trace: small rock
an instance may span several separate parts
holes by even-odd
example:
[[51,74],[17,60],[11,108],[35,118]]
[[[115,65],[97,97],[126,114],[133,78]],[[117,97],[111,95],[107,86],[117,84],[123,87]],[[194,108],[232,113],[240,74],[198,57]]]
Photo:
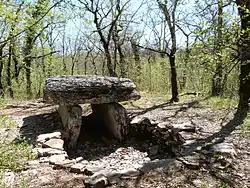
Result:
[[162,129],[166,129],[168,124],[170,123],[167,122],[162,122],[158,124],[157,127],[158,128]]
[[128,168],[130,169],[125,169],[121,171],[118,172],[120,173],[122,178],[131,178],[139,176],[141,173],[141,172],[133,168]]
[[82,174],[83,172],[84,174],[90,176],[88,175],[92,175],[97,172],[103,170],[103,168],[97,167],[89,166],[82,170]]
[[175,159],[160,159],[162,160],[157,159],[152,161],[142,164],[144,165],[138,170],[144,173],[147,173],[152,170],[158,168],[168,168],[166,167],[170,165],[169,164],[173,163]]
[[81,163],[77,163],[73,165],[72,165],[70,169],[71,172],[75,173],[79,173],[83,172],[83,170],[85,166],[85,165]]
[[39,164],[40,163],[39,160],[30,160],[32,161],[28,161],[27,164],[30,166],[34,166]]
[[43,142],[48,140],[52,138],[56,138],[60,139],[61,137],[61,132],[54,132],[52,133],[42,134],[38,136],[37,140],[35,141],[40,142],[42,142],[43,144]]
[[52,155],[54,156],[50,156],[49,161],[50,164],[54,164],[62,162],[66,159],[66,155]]
[[177,159],[180,161],[189,168],[195,170],[196,170],[200,169],[201,166],[200,161],[200,157],[197,155],[190,155],[192,156],[181,157]]
[[67,154],[66,151],[64,151],[52,148],[36,148],[32,149],[32,152],[35,153],[40,157],[45,157],[55,155],[60,155],[64,154],[65,155]]
[[61,139],[57,139],[53,138],[49,140],[44,143],[43,144],[44,147],[54,148],[55,149],[63,150],[64,148],[63,149],[64,141]]
[[79,162],[81,162],[81,163],[86,165],[90,162],[89,161],[85,160],[83,160]]
[[234,145],[231,143],[220,143],[218,144],[217,144],[213,146],[211,147],[213,148],[211,148],[214,153],[215,151],[215,154],[220,154],[229,156],[234,157],[237,155]]
[[198,179],[196,179],[192,181],[193,185],[198,188],[202,187],[202,186],[204,182]]
[[73,160],[65,159],[65,160],[61,162],[61,161],[56,162],[54,165],[53,169],[68,168],[70,168],[73,164],[74,166],[74,161]]
[[50,157],[40,157],[39,159],[39,163],[48,163],[50,159],[48,158]]
[[99,174],[95,175],[95,174],[89,178],[85,180],[85,187],[88,188],[92,187],[95,188],[105,188],[108,184],[109,183],[107,177],[106,178],[103,174]]
[[75,160],[76,163],[82,162],[83,161],[83,157],[77,157]]
[[15,180],[15,176],[14,172],[8,171],[6,173],[5,171],[4,180],[4,184],[10,186],[10,185],[14,184]]
[[141,117],[137,116],[131,120],[130,124],[140,124],[146,121],[150,123],[150,120],[147,118],[145,117]]
[[151,146],[149,149],[149,151],[148,151],[150,156],[153,156],[158,154],[160,146],[159,148],[159,145],[153,145],[155,146]]
[[191,132],[195,132],[196,128],[195,126],[190,123],[192,122],[185,122],[187,123],[176,124],[172,124],[171,127],[172,128],[178,131],[178,132],[182,131]]

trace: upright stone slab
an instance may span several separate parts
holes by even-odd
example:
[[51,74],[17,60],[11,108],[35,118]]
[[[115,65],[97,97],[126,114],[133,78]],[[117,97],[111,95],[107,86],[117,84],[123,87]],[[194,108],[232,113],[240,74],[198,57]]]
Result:
[[64,130],[65,130],[66,134],[66,147],[70,148],[74,148],[76,146],[77,142],[79,136],[82,123],[82,108],[78,105],[68,105],[60,104],[59,107],[58,111],[60,115]]
[[104,104],[92,104],[92,111],[93,109],[94,118],[98,118],[100,120],[104,122],[104,126],[107,126],[105,127],[113,136],[113,137],[120,141],[124,140],[124,138],[129,132],[129,124],[126,109],[121,105],[117,103],[106,103]]
[[132,81],[126,78],[109,77],[105,76],[98,76],[79,75],[75,76],[57,76],[49,77],[46,81],[44,98],[47,103],[59,104],[58,112],[59,112],[66,135],[66,143],[68,148],[75,148],[80,132],[82,120],[81,118],[82,110],[78,104],[90,103],[93,111],[93,118],[97,118],[102,120],[106,129],[118,140],[122,141],[129,131],[129,125],[126,110],[117,102],[131,100],[136,100],[140,98],[139,93],[135,90],[136,86]]

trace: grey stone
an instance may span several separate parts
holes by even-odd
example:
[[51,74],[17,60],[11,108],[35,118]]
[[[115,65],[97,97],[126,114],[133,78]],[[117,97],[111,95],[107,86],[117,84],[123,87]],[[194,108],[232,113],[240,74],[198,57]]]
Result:
[[159,152],[160,146],[158,145],[153,145],[155,146],[151,146],[149,149],[149,151],[148,151],[150,156],[153,156],[158,154]]
[[237,155],[234,145],[231,143],[220,143],[218,144],[217,144],[213,146],[212,146],[211,150],[216,154],[226,155],[229,156],[233,157],[237,156]]
[[76,163],[81,162],[84,160],[83,157],[77,157],[75,160]]
[[61,154],[65,155],[67,154],[66,151],[56,149],[52,148],[35,148],[31,151],[35,153],[40,157],[45,157],[55,155],[63,155]]
[[94,174],[90,177],[85,180],[85,187],[88,188],[92,187],[95,188],[102,188],[106,187],[109,183],[107,178],[104,174],[100,173],[96,173],[98,174]]
[[86,175],[90,176],[99,171],[102,171],[104,169],[100,167],[90,166],[86,166],[83,170],[82,168],[82,173],[84,173]]
[[62,162],[66,159],[67,156],[65,155],[54,155],[49,157],[49,162],[50,164],[54,164]]
[[60,115],[62,122],[64,131],[66,132],[66,138],[65,138],[67,146],[66,144],[67,149],[68,148],[75,148],[77,144],[78,138],[79,136],[82,123],[82,108],[78,105],[69,105],[59,104],[59,108],[58,111]]
[[140,98],[139,93],[135,90],[136,86],[132,81],[126,78],[122,78],[102,76],[80,75],[73,76],[56,76],[48,77],[46,81],[45,88],[45,97],[46,102],[52,103],[63,104],[83,104],[85,103],[98,104],[115,102],[131,100],[136,100]]
[[156,159],[158,160],[154,160],[143,164],[143,166],[138,170],[144,173],[147,173],[152,170],[159,168],[166,168],[172,163],[176,160],[174,159],[160,159],[162,160]]
[[62,161],[58,161],[54,163],[54,169],[67,168],[69,168],[75,164],[74,161],[75,160],[66,159]]
[[161,129],[166,129],[169,123],[167,122],[161,122],[156,126]]
[[6,184],[6,187],[8,187],[14,184],[15,182],[15,173],[11,171],[8,171],[4,173],[4,186],[3,184],[4,188]]
[[49,140],[44,143],[43,142],[43,146],[50,148],[52,148],[61,150],[65,149],[63,148],[64,144],[64,141],[61,139],[53,138]]
[[120,141],[124,140],[124,138],[129,132],[129,126],[127,114],[126,110],[123,106],[118,103],[110,103],[106,104],[92,104],[91,107],[92,105],[93,114],[95,114],[95,118],[96,118],[104,122],[104,125],[107,131],[111,133],[113,137]]
[[60,139],[61,137],[61,132],[54,132],[52,133],[42,134],[38,136],[37,140],[36,141],[40,143],[43,143],[48,140],[52,138],[55,138]]
[[125,169],[118,172],[120,173],[122,178],[131,178],[139,176],[141,173],[140,171],[133,168],[127,168],[129,169]]
[[178,160],[182,162],[185,166],[191,169],[196,170],[201,168],[201,159],[199,155],[198,154],[194,154],[194,155],[187,156],[178,158]]
[[86,165],[85,165],[81,163],[77,163],[73,165],[72,165],[70,169],[71,172],[76,173],[82,173],[83,170]]
[[175,124],[171,124],[171,126],[168,126],[173,129],[174,129],[179,132],[182,131],[191,132],[195,132],[196,128],[195,126],[190,123],[192,122],[186,122],[188,123]]

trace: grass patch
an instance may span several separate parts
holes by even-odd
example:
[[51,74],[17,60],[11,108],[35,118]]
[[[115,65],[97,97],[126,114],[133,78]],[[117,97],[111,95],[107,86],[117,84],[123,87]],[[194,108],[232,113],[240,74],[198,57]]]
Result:
[[21,139],[19,140],[10,141],[6,140],[0,140],[0,169],[9,169],[13,171],[19,171],[23,169],[26,161],[31,160],[36,158],[36,155],[31,152],[31,146],[29,145],[27,140]]
[[238,101],[234,99],[230,99],[218,97],[211,97],[206,100],[200,102],[202,103],[200,103],[202,107],[207,108],[211,108],[215,110],[222,109],[233,108],[237,107]]
[[0,128],[12,128],[16,126],[15,120],[14,122],[8,115],[0,115]]
[[250,138],[250,115],[249,115],[244,119],[244,123],[240,126],[241,133],[241,136],[245,137]]

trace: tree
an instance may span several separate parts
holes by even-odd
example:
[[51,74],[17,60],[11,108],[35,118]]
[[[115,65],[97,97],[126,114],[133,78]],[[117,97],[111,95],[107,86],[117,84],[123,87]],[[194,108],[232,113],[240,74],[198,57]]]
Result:
[[243,115],[245,117],[249,110],[250,94],[250,12],[249,14],[250,8],[250,1],[248,0],[236,0],[241,21],[241,32],[239,44],[240,57],[240,79],[239,98],[240,96],[238,107],[238,113]]
[[[117,23],[123,12],[129,1],[130,0],[127,1],[123,4],[121,4],[120,0],[116,1],[113,5],[113,1],[103,2],[105,1],[99,2],[101,1],[89,0],[79,0],[80,3],[83,4],[85,9],[92,14],[94,23],[96,28],[96,31],[98,34],[103,47],[106,59],[107,66],[109,73],[110,76],[117,76],[117,74],[115,70],[115,62],[113,62],[111,53],[110,48],[112,36],[114,34],[115,28],[117,25]],[[111,13],[115,12],[115,14]],[[111,20],[108,18],[112,18]]]
[[216,65],[215,72],[212,79],[212,96],[218,96],[222,94],[222,75],[223,71],[222,62],[222,40],[223,20],[223,2],[222,0],[218,0],[217,4],[218,6],[218,11],[217,18],[218,16],[217,29],[217,36],[215,49],[216,57]]
[[171,2],[169,2],[166,0],[163,1],[157,0],[157,2],[165,17],[170,33],[171,39],[171,44],[170,51],[171,52],[167,53],[169,59],[171,71],[171,84],[172,96],[171,101],[178,102],[179,100],[178,95],[177,76],[175,61],[176,57],[175,57],[177,49],[176,34],[176,14],[175,16],[177,6],[180,2],[180,0],[175,0]]

